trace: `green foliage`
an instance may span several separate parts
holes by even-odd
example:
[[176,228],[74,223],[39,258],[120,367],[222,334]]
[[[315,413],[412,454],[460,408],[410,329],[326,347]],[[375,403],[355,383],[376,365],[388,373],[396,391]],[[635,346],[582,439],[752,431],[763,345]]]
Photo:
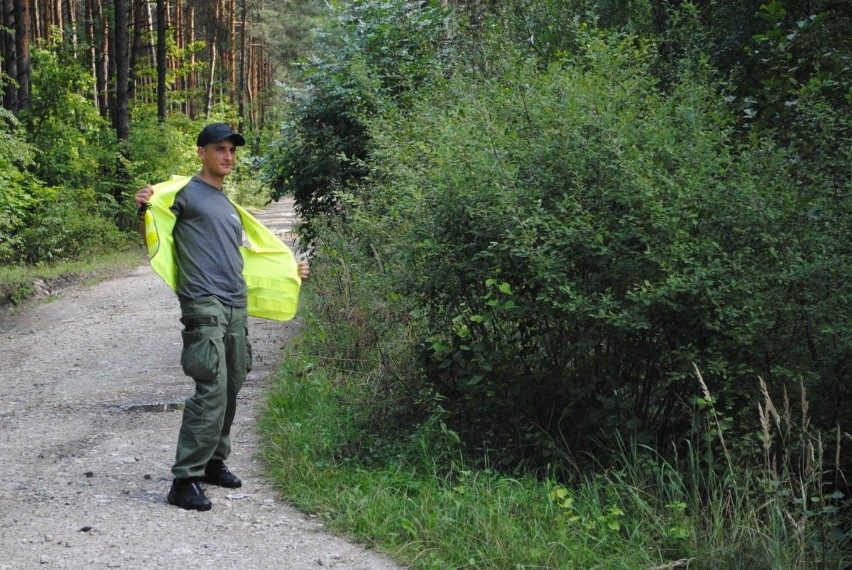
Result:
[[65,50],[58,38],[33,47],[31,51],[32,73],[32,110],[20,116],[26,129],[29,143],[37,150],[34,172],[39,179],[51,186],[61,185],[72,188],[95,188],[98,195],[107,199],[113,195],[113,174],[117,154],[114,137],[108,122],[101,117],[89,99],[94,85],[90,72],[69,50]]
[[367,173],[361,160],[366,156],[365,127],[350,105],[359,105],[350,99],[347,89],[332,91],[319,91],[311,97],[309,102],[293,101],[295,119],[287,119],[282,127],[282,136],[271,151],[271,158],[264,165],[264,180],[273,187],[273,200],[285,195],[295,196],[298,213],[306,223],[323,213],[333,213],[336,208],[335,192],[362,178]]
[[[316,202],[315,217],[327,206],[346,215],[342,224],[316,225],[316,264],[331,280],[319,282],[326,310],[316,324],[330,350],[354,352],[346,361],[367,362],[377,405],[370,406],[377,426],[397,425],[403,433],[428,415],[469,449],[493,449],[499,466],[570,464],[576,452],[617,431],[630,431],[647,440],[672,441],[689,429],[690,402],[682,397],[696,361],[704,367],[711,386],[725,394],[724,418],[734,424],[755,390],[746,380],[759,375],[778,388],[804,379],[816,405],[815,420],[825,426],[848,422],[849,332],[848,310],[849,219],[847,122],[835,110],[818,83],[802,95],[788,130],[802,135],[783,148],[768,130],[744,138],[728,112],[728,91],[700,53],[703,40],[688,44],[697,14],[684,7],[678,29],[663,40],[679,47],[683,62],[662,58],[659,44],[635,36],[606,33],[576,21],[563,32],[568,41],[533,58],[525,45],[516,49],[499,26],[483,27],[470,67],[459,57],[451,74],[424,75],[417,92],[376,96],[358,124],[369,125],[369,156],[333,155],[366,171],[341,185],[324,178],[325,203]],[[317,77],[338,86],[371,59],[362,55],[360,66],[312,68]],[[294,153],[327,151],[313,143],[292,140]],[[337,177],[337,170],[314,162],[311,175]],[[395,388],[405,376],[416,386],[407,394]],[[375,22],[365,17],[361,29],[372,30]],[[398,331],[381,322],[396,319]]]
[[[657,414],[637,406],[631,391],[677,388],[670,378],[659,378],[669,353],[654,347],[655,326],[665,327],[670,315],[653,316],[651,305],[671,296],[692,294],[680,274],[690,271],[679,243],[662,250],[676,235],[687,237],[700,216],[684,208],[695,200],[688,188],[705,189],[708,180],[686,174],[686,165],[704,164],[711,173],[730,168],[717,151],[712,115],[702,110],[704,94],[687,91],[668,102],[655,91],[647,49],[633,47],[631,41],[610,41],[583,28],[577,30],[588,50],[576,66],[554,66],[544,73],[520,59],[515,66],[509,60],[486,81],[459,76],[447,86],[447,92],[414,113],[412,119],[378,126],[376,138],[389,157],[387,183],[373,190],[370,203],[408,200],[416,214],[398,238],[399,226],[383,234],[391,255],[399,255],[403,266],[419,270],[400,276],[428,319],[424,356],[428,374],[466,435],[499,447],[507,465],[521,458],[514,453],[543,435],[571,441],[594,426],[639,425]],[[648,279],[660,280],[647,300],[630,300]],[[383,209],[375,208],[375,225],[400,223]],[[672,265],[673,280],[668,283],[663,264]],[[682,133],[682,121],[691,121],[696,128]],[[414,196],[400,195],[399,189],[417,188]],[[544,462],[554,459],[541,442]],[[705,148],[708,156],[694,156]]]
[[[340,32],[346,65],[312,67],[312,85],[333,86],[355,112],[362,155],[340,153],[334,137],[289,138],[290,151],[315,169],[281,169],[320,181],[313,218],[316,311],[305,319],[307,364],[290,387],[323,401],[306,416],[278,404],[276,449],[291,466],[275,474],[305,504],[401,551],[426,567],[524,567],[659,567],[842,568],[849,563],[848,502],[843,475],[849,436],[835,427],[850,424],[851,286],[848,67],[842,40],[835,54],[814,49],[839,38],[840,25],[818,14],[828,3],[780,9],[744,4],[552,1],[510,3],[509,18],[462,14],[464,40],[422,69],[415,86],[394,90],[380,70],[394,63]],[[548,481],[533,507],[489,490],[513,485],[504,474],[531,466]],[[807,412],[772,415],[762,393],[784,394],[801,385],[808,396]],[[357,24],[380,39],[394,36],[380,10]],[[343,181],[336,163],[314,160],[330,148],[333,159],[362,170]],[[742,46],[752,40],[770,56],[758,62],[743,60]],[[498,529],[486,512],[522,521],[518,527]],[[621,434],[638,450],[663,450],[618,457]],[[703,369],[704,394],[694,399],[694,362]],[[304,464],[322,467],[308,478],[316,491],[299,486]],[[526,539],[528,558],[518,561],[505,552]],[[720,78],[745,63],[731,86]],[[551,557],[537,558],[539,539],[548,545]],[[587,544],[606,561],[587,558]],[[757,401],[762,429],[753,429]],[[790,27],[807,20],[794,37]]]
[[679,68],[691,61],[706,60],[723,75],[732,77],[735,94],[730,99],[746,124],[780,129],[778,136],[786,142],[791,134],[807,139],[808,131],[797,131],[790,120],[798,111],[802,91],[807,84],[809,93],[817,91],[836,113],[844,114],[849,105],[850,63],[852,44],[848,30],[852,22],[852,12],[845,4],[829,0],[802,2],[775,0],[767,2],[728,2],[712,0],[700,2],[638,2],[631,0],[609,0],[598,2],[583,0],[532,0],[513,3],[507,17],[515,44],[530,50],[543,61],[553,61],[577,51],[576,23],[585,22],[610,30],[629,33],[657,42],[660,59],[654,73],[665,81],[679,74]]
[[[464,461],[457,442],[446,442],[447,454],[434,455],[430,431],[444,428],[423,423],[421,430],[393,453],[365,465],[352,441],[376,441],[369,426],[371,385],[352,373],[358,362],[329,366],[324,339],[312,329],[297,340],[271,390],[259,424],[268,471],[290,502],[321,517],[327,525],[393,556],[412,569],[475,568],[787,568],[840,570],[850,564],[850,534],[842,525],[851,506],[847,497],[829,486],[845,479],[827,462],[851,436],[825,438],[808,426],[806,398],[802,398],[803,409],[794,414],[791,405],[777,410],[766,393],[758,413],[745,420],[750,434],[740,439],[718,424],[712,410],[718,403],[702,384],[702,399],[709,404],[692,415],[696,428],[680,454],[671,461],[655,449],[630,438],[605,452],[616,459],[563,480],[503,475],[487,466],[478,468]],[[731,451],[719,460],[720,442]],[[306,318],[313,321],[313,301]]]
[[[270,203],[269,192],[269,188],[254,177],[250,176],[237,178],[232,176],[226,183],[224,190],[230,199],[244,207],[249,208],[262,208],[266,206]],[[244,168],[251,168],[256,167],[257,161],[254,157],[242,161]]]
[[282,125],[282,136],[273,149],[264,167],[265,180],[273,187],[273,200],[285,195],[294,195],[297,210],[305,225],[305,238],[312,239],[311,223],[320,215],[339,212],[337,194],[351,189],[369,173],[370,138],[366,128],[366,119],[387,107],[406,104],[407,93],[424,78],[435,64],[438,47],[437,38],[443,23],[443,12],[435,7],[398,0],[382,1],[372,0],[347,4],[332,13],[327,27],[317,35],[318,53],[305,67],[303,78],[308,88],[293,93],[289,115]]
[[156,116],[156,109],[148,106],[137,108],[129,142],[132,159],[129,169],[134,185],[128,189],[128,197],[133,195],[138,187],[163,181],[174,175],[192,175],[198,170],[199,164],[196,149],[196,137],[207,121],[198,120],[192,121],[182,115],[170,115],[164,123],[159,123]]
[[290,0],[268,9],[260,8],[258,14],[258,22],[254,23],[252,31],[257,36],[265,38],[274,55],[274,59],[284,64],[285,68],[286,80],[292,81],[290,76],[297,66],[297,62],[304,60],[311,47],[313,37],[313,33],[319,24],[320,15],[326,6],[319,0],[306,0],[294,1]]
[[[206,42],[202,39],[187,44],[180,49],[175,41],[173,30],[168,30],[166,38],[167,56],[170,62],[166,75],[166,82],[169,87],[168,98],[171,103],[182,104],[192,100],[202,100],[203,86],[190,87],[193,82],[183,81],[184,89],[175,88],[179,79],[186,79],[194,74],[201,73],[209,64],[200,57],[195,57],[206,48]],[[156,100],[156,80],[144,85],[138,85],[137,97],[147,95],[146,100]],[[134,74],[156,77],[156,68],[154,63],[150,61],[150,65],[143,67],[139,66],[134,70]],[[139,105],[138,97],[130,104]],[[135,115],[136,111],[134,108],[131,112]]]
[[660,31],[656,23],[672,6],[668,3],[656,3],[643,0],[522,0],[513,4],[505,15],[515,48],[531,50],[542,61],[554,61],[577,51],[579,47],[576,31],[578,24],[584,23],[605,29],[625,31],[637,36],[652,36]]
[[[798,132],[789,120],[799,111],[799,100],[804,92],[821,95],[826,102],[842,109],[848,102],[850,83],[850,41],[848,36],[834,39],[837,23],[829,21],[838,15],[831,11],[815,12],[790,22],[790,14],[781,0],[773,0],[761,6],[757,15],[764,21],[765,28],[752,36],[753,44],[746,47],[746,52],[750,57],[753,75],[760,83],[746,98],[746,115],[759,121],[759,126],[780,128],[782,138]],[[824,46],[833,41],[841,41],[832,50],[814,46]],[[807,131],[799,133],[806,136]]]
[[[798,22],[794,33],[779,34],[783,10],[776,2],[763,7],[764,16],[772,25],[772,32],[758,39],[765,47],[761,61],[768,66],[755,107],[757,114],[756,128],[784,146],[783,162],[779,165],[789,178],[786,188],[785,218],[775,231],[774,239],[786,247],[772,251],[779,261],[777,280],[786,289],[786,297],[775,309],[776,320],[783,325],[771,330],[767,343],[795,356],[798,362],[810,361],[809,372],[793,369],[781,361],[772,363],[774,378],[782,376],[794,381],[803,376],[815,407],[817,421],[821,426],[848,425],[851,417],[840,408],[845,406],[845,378],[849,378],[850,343],[839,339],[848,338],[852,327],[852,316],[844,308],[852,292],[846,275],[852,266],[852,246],[849,239],[852,208],[852,149],[851,141],[852,108],[849,104],[852,85],[849,69],[849,43],[840,43],[834,52],[814,53],[815,37],[824,36],[816,45],[823,45],[838,23],[828,21],[834,14],[825,13]],[[792,339],[809,339],[801,343]]]
[[[312,275],[309,287],[304,290],[304,303],[311,306],[311,317],[302,321],[302,332],[314,348],[313,353],[317,366],[336,375],[335,388],[343,400],[359,402],[361,414],[357,426],[362,429],[347,444],[349,453],[366,461],[383,460],[407,444],[411,433],[420,430],[420,422],[431,422],[424,439],[429,440],[431,452],[438,455],[447,450],[446,443],[453,436],[440,428],[439,410],[414,361],[412,342],[418,336],[415,331],[417,323],[410,313],[410,304],[392,288],[391,272],[374,256],[364,257],[363,243],[340,223],[331,223],[327,226],[317,226],[322,237],[312,249]],[[406,428],[388,431],[389,426]]]
[[34,153],[33,148],[23,140],[23,135],[20,131],[18,120],[9,112],[0,107],[0,189],[0,260],[0,264],[14,258],[18,249],[22,246],[22,239],[18,232],[25,226],[28,214],[35,204],[36,181],[26,170],[31,166]]
[[28,219],[27,227],[19,232],[21,244],[11,262],[33,264],[80,259],[125,248],[137,242],[137,236],[119,231],[114,222],[100,214],[94,193],[77,190],[57,189],[41,197]]
[[[194,74],[199,74],[209,67],[209,63],[196,55],[203,52],[207,44],[205,40],[197,40],[179,48],[174,37],[175,29],[168,29],[166,35],[166,48],[169,64],[166,71],[166,80],[169,102],[173,104],[184,104],[190,100],[200,101],[204,90],[203,86],[188,87],[181,90],[176,88],[179,79],[186,79]],[[134,85],[134,98],[130,101],[131,109],[131,115],[136,118],[141,107],[144,114],[150,101],[156,101],[157,93],[157,74],[156,63],[149,58],[144,58],[137,62],[133,70],[133,76],[137,80]],[[147,40],[156,44],[156,34],[152,34]],[[190,81],[184,81],[183,85],[190,85]],[[156,115],[156,103],[152,111]]]
[[[679,81],[658,87],[656,45],[578,25],[572,32],[583,50],[547,68],[498,42],[489,72],[459,73],[406,114],[385,112],[372,128],[374,166],[371,181],[346,197],[351,219],[347,234],[364,257],[361,278],[372,273],[368,260],[374,256],[395,292],[410,302],[424,371],[447,416],[447,423],[468,445],[499,449],[497,464],[511,466],[522,460],[544,465],[591,444],[592,437],[630,429],[643,437],[664,439],[684,432],[690,404],[681,397],[695,360],[705,368],[712,385],[724,391],[732,416],[753,393],[744,380],[760,374],[778,387],[803,377],[820,402],[820,425],[849,420],[841,411],[849,376],[849,324],[843,308],[851,293],[839,267],[848,267],[848,196],[829,184],[810,184],[808,199],[786,173],[792,163],[804,160],[761,136],[739,144],[718,85],[701,65],[683,66]],[[365,314],[365,300],[352,301]]]

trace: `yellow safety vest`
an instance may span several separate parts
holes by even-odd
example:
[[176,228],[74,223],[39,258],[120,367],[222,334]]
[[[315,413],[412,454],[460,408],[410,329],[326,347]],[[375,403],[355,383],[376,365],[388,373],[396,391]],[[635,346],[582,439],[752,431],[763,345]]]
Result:
[[[243,274],[247,288],[248,315],[275,320],[285,321],[293,318],[296,314],[301,280],[298,276],[297,264],[291,250],[274,234],[240,206],[232,202],[241,217],[241,222],[250,247],[239,246],[244,262]],[[178,271],[175,256],[173,230],[177,219],[170,209],[178,193],[192,177],[174,177],[170,180],[153,186],[154,192],[149,202],[150,207],[145,214],[146,243],[151,267],[173,290],[177,291]]]

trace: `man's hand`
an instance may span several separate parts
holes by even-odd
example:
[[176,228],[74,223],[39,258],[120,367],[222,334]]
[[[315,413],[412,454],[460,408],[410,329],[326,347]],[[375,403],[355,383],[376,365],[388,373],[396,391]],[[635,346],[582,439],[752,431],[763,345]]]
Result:
[[138,228],[143,244],[146,248],[148,247],[145,224],[144,212],[150,198],[154,192],[153,188],[149,185],[148,185],[138,191],[134,198],[137,211],[137,217],[139,220]]
[[297,264],[298,274],[301,280],[305,280],[309,278],[310,274],[310,268],[308,262],[304,261]]
[[148,203],[150,199],[154,192],[153,187],[148,185],[138,191],[134,198],[134,201],[137,209]]

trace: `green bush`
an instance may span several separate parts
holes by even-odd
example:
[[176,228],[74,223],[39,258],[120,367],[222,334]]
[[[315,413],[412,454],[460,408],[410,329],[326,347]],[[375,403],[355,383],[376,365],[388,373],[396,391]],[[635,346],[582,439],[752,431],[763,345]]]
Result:
[[19,232],[20,247],[11,262],[33,264],[80,259],[85,257],[114,251],[136,243],[138,236],[120,231],[112,221],[100,215],[94,201],[94,192],[66,191],[60,190],[51,197],[44,196],[30,215],[26,228]]
[[[413,357],[412,339],[416,337],[416,320],[410,315],[411,303],[396,292],[393,271],[371,253],[366,255],[364,247],[370,242],[348,232],[347,224],[327,222],[316,226],[320,238],[312,248],[312,277],[304,301],[311,311],[304,316],[301,330],[317,365],[336,380],[334,388],[342,401],[359,402],[351,420],[354,436],[343,444],[349,454],[367,460],[385,459],[407,444],[410,432],[422,422],[435,421],[436,405],[430,387],[426,385]],[[433,451],[440,453],[437,444]]]
[[199,120],[191,121],[183,115],[170,115],[164,123],[160,123],[150,108],[136,108],[133,127],[130,133],[129,147],[132,161],[128,167],[134,185],[127,190],[127,199],[131,198],[139,187],[146,184],[153,184],[167,180],[174,175],[191,175],[198,171],[199,165],[196,149],[196,136],[207,122]]
[[354,193],[351,236],[365,252],[373,250],[426,332],[418,338],[423,369],[449,415],[447,423],[472,446],[499,449],[497,461],[508,465],[527,460],[542,466],[592,446],[594,440],[623,429],[662,443],[687,432],[692,401],[686,388],[696,361],[713,389],[723,393],[732,419],[753,405],[753,377],[762,376],[775,390],[804,377],[811,393],[827,394],[815,415],[823,426],[841,419],[849,377],[848,285],[839,278],[850,257],[841,234],[849,235],[848,197],[838,196],[836,187],[814,184],[807,200],[789,173],[800,158],[763,135],[739,142],[725,105],[724,90],[696,61],[684,68],[680,81],[662,86],[655,80],[656,46],[633,37],[605,34],[580,24],[573,30],[583,50],[547,67],[500,44],[488,73],[457,74],[406,115],[387,113],[373,124],[374,185]]
[[[850,424],[850,318],[850,176],[849,115],[836,102],[848,84],[841,72],[818,74],[772,96],[796,96],[779,129],[740,117],[742,100],[707,62],[717,34],[698,37],[702,12],[689,5],[665,13],[673,22],[658,39],[597,29],[586,14],[558,15],[562,6],[591,8],[581,0],[538,3],[535,10],[513,10],[513,20],[470,17],[461,50],[413,65],[416,87],[385,81],[387,69],[407,69],[404,50],[382,52],[404,25],[385,17],[387,3],[358,3],[365,10],[356,27],[343,18],[337,54],[321,56],[310,69],[314,93],[295,109],[283,143],[287,150],[269,162],[283,191],[295,192],[313,226],[320,310],[311,326],[348,383],[363,375],[377,432],[433,433],[435,442],[452,433],[470,450],[490,450],[493,465],[576,465],[581,450],[598,450],[602,440],[622,431],[667,450],[693,429],[689,417],[699,403],[689,388],[695,362],[720,400],[719,414],[745,442],[751,437],[741,420],[756,407],[754,378],[763,378],[774,395],[802,381],[813,403],[810,418],[819,428]],[[640,2],[620,25],[609,12],[609,24],[646,32],[665,22],[645,22],[653,7]],[[446,29],[431,22],[428,33],[437,37]],[[339,219],[325,226],[321,217],[330,212]]]
[[36,181],[26,170],[32,164],[34,149],[24,141],[18,130],[19,124],[14,115],[0,107],[0,189],[0,261],[0,265],[13,258],[21,245],[21,239],[18,233],[25,225],[27,217],[35,203],[34,193],[38,190]]

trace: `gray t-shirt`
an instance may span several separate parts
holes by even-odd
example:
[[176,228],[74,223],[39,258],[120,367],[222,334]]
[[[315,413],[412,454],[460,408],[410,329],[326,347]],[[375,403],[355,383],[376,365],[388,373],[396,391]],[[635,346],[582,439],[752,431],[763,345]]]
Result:
[[239,248],[242,242],[242,226],[239,214],[222,191],[194,176],[190,181],[177,195],[171,210],[177,218],[173,233],[175,245],[176,260],[179,271],[177,293],[182,302],[193,300],[207,296],[214,296],[227,305],[234,307],[243,307],[247,306],[245,281],[242,276],[243,261]]

